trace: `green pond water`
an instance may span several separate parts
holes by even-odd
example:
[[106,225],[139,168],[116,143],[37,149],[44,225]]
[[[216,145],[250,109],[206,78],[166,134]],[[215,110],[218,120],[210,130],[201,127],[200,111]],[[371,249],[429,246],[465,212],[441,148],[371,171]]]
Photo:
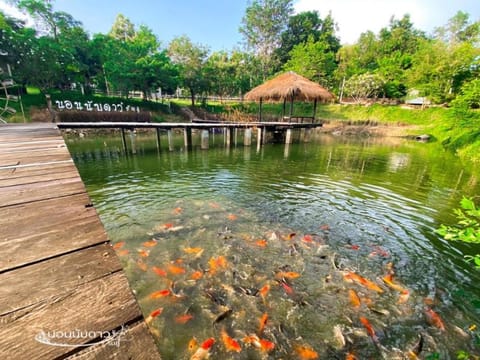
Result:
[[[463,256],[480,253],[479,246],[446,242],[433,232],[441,223],[454,224],[456,219],[452,211],[463,196],[477,196],[480,192],[479,175],[464,169],[458,159],[435,143],[427,144],[400,139],[358,139],[317,135],[308,143],[266,145],[259,149],[238,144],[230,149],[224,148],[222,134],[210,139],[210,150],[199,150],[199,135],[194,135],[194,149],[185,152],[178,137],[174,151],[157,151],[153,134],[135,135],[136,155],[124,155],[118,135],[105,137],[67,138],[67,144],[94,204],[118,254],[145,316],[158,309],[158,315],[148,319],[150,329],[156,340],[163,359],[189,359],[206,338],[216,339],[210,352],[213,359],[290,359],[315,358],[344,360],[349,353],[360,359],[455,359],[459,350],[473,355],[480,353],[480,273],[463,260]],[[379,286],[377,290],[360,281],[352,281],[353,273]],[[227,335],[241,346],[240,352],[227,348]],[[391,273],[396,288],[388,287],[383,278]],[[431,311],[439,316],[445,329],[432,318]],[[360,304],[351,299],[352,293],[358,296]],[[268,349],[267,341],[273,343],[273,349]]]

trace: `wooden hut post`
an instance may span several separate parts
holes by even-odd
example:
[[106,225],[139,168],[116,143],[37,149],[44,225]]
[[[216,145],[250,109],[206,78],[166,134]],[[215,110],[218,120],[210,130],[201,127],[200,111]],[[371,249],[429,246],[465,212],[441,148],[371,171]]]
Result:
[[174,151],[173,135],[172,130],[173,129],[168,129],[167,131],[167,135],[169,151]]
[[293,115],[293,106],[295,94],[295,91],[292,91],[290,102],[289,121],[290,123]]
[[259,122],[262,122],[262,107],[263,99],[264,98],[260,97],[259,104]]
[[313,113],[313,117],[312,122],[315,122],[317,107],[317,100],[315,97],[314,104]]
[[207,129],[205,129],[201,131],[201,149],[203,150],[207,150],[209,147],[209,130]]
[[286,100],[288,99],[284,98],[283,102],[282,115],[282,121],[284,120],[286,112]]
[[159,153],[161,149],[160,134],[160,128],[156,128],[156,139],[157,149]]
[[122,141],[123,149],[125,154],[129,154],[127,152],[127,146],[125,136],[125,130],[122,126],[121,131]]

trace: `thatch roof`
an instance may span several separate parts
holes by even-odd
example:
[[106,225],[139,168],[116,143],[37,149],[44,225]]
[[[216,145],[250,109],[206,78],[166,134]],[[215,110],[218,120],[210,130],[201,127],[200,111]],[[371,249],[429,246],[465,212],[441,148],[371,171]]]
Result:
[[330,92],[318,84],[309,80],[306,78],[299,75],[291,71],[282,74],[254,88],[245,95],[245,99],[252,101],[263,99],[265,101],[277,101],[292,100],[293,95],[293,100],[308,101],[314,100],[327,101],[332,100],[334,97]]

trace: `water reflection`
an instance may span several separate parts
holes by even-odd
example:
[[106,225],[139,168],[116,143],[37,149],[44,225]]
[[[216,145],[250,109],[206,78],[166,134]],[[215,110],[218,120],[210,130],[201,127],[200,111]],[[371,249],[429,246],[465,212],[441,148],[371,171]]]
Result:
[[[423,356],[439,353],[444,358],[454,358],[457,350],[477,351],[478,334],[468,330],[471,325],[479,324],[479,275],[462,261],[462,255],[478,252],[473,246],[446,243],[432,232],[441,223],[454,223],[452,212],[462,195],[475,195],[479,189],[477,175],[466,172],[454,157],[441,151],[433,144],[419,144],[397,140],[387,143],[372,138],[364,142],[323,136],[308,144],[267,145],[257,152],[255,148],[239,146],[226,150],[222,147],[212,147],[207,151],[157,152],[151,139],[137,139],[137,156],[123,157],[118,140],[106,139],[68,143],[75,161],[112,240],[126,242],[130,255],[123,260],[133,286],[147,298],[143,303],[146,316],[159,302],[150,303],[146,292],[157,288],[153,285],[158,279],[151,269],[185,257],[179,249],[187,247],[203,247],[206,256],[184,266],[192,270],[209,270],[208,259],[225,255],[230,266],[223,277],[213,278],[198,287],[190,286],[185,273],[176,280],[178,290],[200,299],[200,303],[177,304],[165,314],[155,328],[174,327],[178,312],[194,313],[200,320],[192,326],[203,338],[215,335],[219,340],[221,329],[214,330],[199,314],[212,305],[204,294],[206,288],[237,285],[232,274],[242,266],[256,267],[262,279],[276,285],[271,301],[279,312],[272,312],[274,326],[267,335],[270,340],[277,340],[277,356],[290,357],[298,344],[289,337],[300,336],[324,358],[343,355],[352,350],[361,358],[380,356],[403,356],[416,345],[420,335],[425,343]],[[291,263],[299,265],[295,270],[303,274],[294,284],[310,305],[302,306],[297,320],[285,321],[291,301],[273,275],[281,266]],[[351,304],[347,293],[352,289],[374,299],[374,307],[365,306],[362,315],[372,321],[382,347],[375,345]],[[277,231],[281,237],[294,232],[302,235],[295,243],[301,254],[292,258],[287,244],[281,241],[268,252],[253,243],[271,231]],[[395,269],[395,280],[411,292],[407,308],[398,308],[398,293],[390,292],[381,278],[387,274],[391,262]],[[341,271],[354,271],[377,283],[389,296],[373,295],[358,285],[344,281]],[[326,258],[336,255],[338,269],[319,261],[318,254],[302,247],[312,245],[301,241],[305,234],[323,237]],[[233,317],[238,327],[228,323],[226,330],[229,336],[239,339],[249,335],[248,328],[253,319]],[[166,357],[179,346],[185,350],[192,333],[180,331],[169,344],[159,341]],[[152,236],[161,244],[149,253],[146,273],[138,265],[138,250]],[[226,216],[232,211],[243,219],[232,230],[233,244],[218,241],[219,230],[232,226]],[[184,233],[153,231],[156,227],[176,220],[190,231]],[[439,330],[423,309],[427,306],[441,315],[447,331]],[[257,317],[267,310],[257,295],[248,310]],[[344,347],[334,343],[336,324],[347,339]],[[236,307],[244,295],[236,293],[225,298]],[[334,280],[332,288],[320,297],[327,276]],[[241,285],[259,289],[265,284],[258,280]],[[184,209],[182,221],[171,214],[176,207]],[[255,358],[257,349],[253,348],[238,358]],[[223,212],[211,213],[210,202],[218,203]],[[314,319],[323,325],[317,326],[299,319]],[[367,337],[359,339],[355,331],[366,331]],[[214,352],[225,355],[219,345]],[[320,227],[328,224],[328,234]],[[287,328],[285,337],[280,325]],[[243,236],[252,236],[254,240],[246,240]],[[252,269],[243,271],[250,277]],[[327,312],[318,314],[319,308]]]

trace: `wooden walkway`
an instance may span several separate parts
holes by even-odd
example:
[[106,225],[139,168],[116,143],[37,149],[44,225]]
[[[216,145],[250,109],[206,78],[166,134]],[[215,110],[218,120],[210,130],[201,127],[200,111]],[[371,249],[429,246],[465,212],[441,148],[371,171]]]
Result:
[[116,255],[110,244],[106,233],[92,204],[59,131],[54,124],[29,124],[25,125],[0,125],[0,359],[159,359],[160,355],[151,336]]

